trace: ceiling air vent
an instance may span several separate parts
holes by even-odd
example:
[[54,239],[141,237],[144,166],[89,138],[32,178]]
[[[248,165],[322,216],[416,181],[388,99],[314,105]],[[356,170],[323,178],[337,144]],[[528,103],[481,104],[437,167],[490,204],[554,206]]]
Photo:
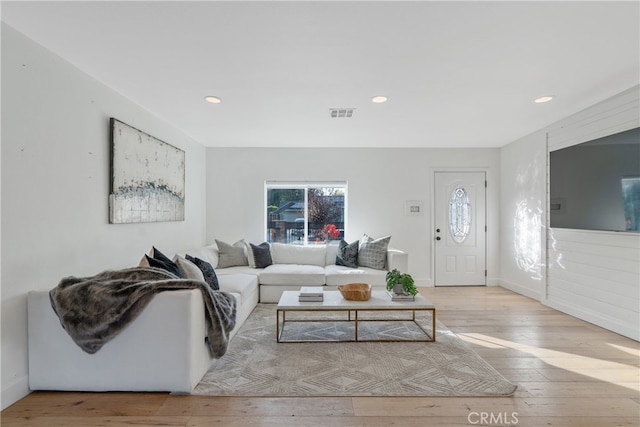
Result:
[[330,114],[331,118],[351,118],[355,109],[356,108],[331,108],[330,110]]

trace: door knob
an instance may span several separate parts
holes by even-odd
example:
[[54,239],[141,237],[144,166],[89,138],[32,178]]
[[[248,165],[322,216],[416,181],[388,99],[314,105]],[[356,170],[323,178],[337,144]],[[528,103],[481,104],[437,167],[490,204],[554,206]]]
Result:
[[441,240],[441,237],[437,236],[439,237],[436,237],[436,240],[439,240],[437,241]]
[[439,227],[438,229],[437,227],[436,232],[439,233],[440,231]]

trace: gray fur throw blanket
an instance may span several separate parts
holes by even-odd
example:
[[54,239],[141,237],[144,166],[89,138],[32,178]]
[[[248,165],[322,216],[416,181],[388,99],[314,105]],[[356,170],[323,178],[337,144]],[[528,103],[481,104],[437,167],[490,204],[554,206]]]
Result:
[[77,345],[90,354],[94,354],[106,343],[113,338],[138,316],[155,295],[159,292],[186,289],[200,289],[204,298],[207,335],[206,339],[211,357],[220,358],[225,354],[229,339],[229,334],[236,322],[236,302],[232,295],[224,292],[214,291],[204,282],[193,280],[180,279],[173,274],[158,268],[133,267],[129,269],[106,271],[90,277],[66,277],[49,293],[52,306],[62,325]]

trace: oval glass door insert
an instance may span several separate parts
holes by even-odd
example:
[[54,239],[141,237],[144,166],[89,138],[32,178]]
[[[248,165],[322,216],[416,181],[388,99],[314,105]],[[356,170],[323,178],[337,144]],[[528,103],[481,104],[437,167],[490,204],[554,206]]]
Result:
[[470,232],[471,220],[471,205],[467,191],[462,186],[457,186],[451,193],[449,208],[449,227],[450,233],[454,241],[458,243],[463,243],[467,238]]

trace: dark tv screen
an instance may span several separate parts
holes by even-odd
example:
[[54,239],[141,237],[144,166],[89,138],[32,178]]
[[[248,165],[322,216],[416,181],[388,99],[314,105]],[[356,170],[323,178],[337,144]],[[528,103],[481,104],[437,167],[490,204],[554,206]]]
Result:
[[550,157],[550,227],[560,228],[636,232],[640,232],[640,127],[551,152]]

